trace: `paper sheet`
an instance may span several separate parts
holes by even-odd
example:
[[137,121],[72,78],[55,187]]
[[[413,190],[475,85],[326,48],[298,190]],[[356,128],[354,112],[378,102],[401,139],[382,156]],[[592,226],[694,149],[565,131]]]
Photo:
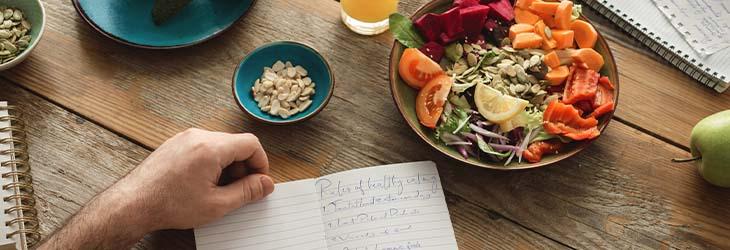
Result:
[[654,0],[655,4],[664,14],[694,50],[701,54],[707,55],[712,54],[725,48],[730,47],[730,1],[724,0]]
[[290,249],[304,250],[327,249],[322,222],[319,199],[313,188],[314,184],[313,178],[300,181],[277,184],[274,192],[263,200],[232,212],[218,221],[195,230],[195,239],[198,250],[258,249]]
[[322,211],[329,250],[411,249],[458,249],[436,166],[433,162],[417,162],[360,169],[333,174],[317,179],[316,184],[317,193],[322,200]]
[[[13,217],[3,212],[0,213],[0,221],[4,223],[0,223],[0,236],[3,236],[18,229],[16,228],[7,227],[4,222],[8,221]],[[0,237],[0,249],[11,248],[14,244],[17,249],[22,249],[20,244],[16,244],[17,237],[10,239],[4,237]],[[16,205],[13,201],[0,201],[0,211],[1,211]],[[13,195],[13,190],[8,190],[0,189],[0,197],[8,197]],[[0,154],[0,163],[13,160],[12,156]],[[11,132],[0,132],[0,140],[13,137]],[[7,120],[0,120],[0,128],[6,128],[11,126],[11,122]],[[0,185],[14,182],[12,177],[7,178],[0,178]],[[0,151],[12,149],[12,145],[0,143]],[[0,117],[8,116],[8,111],[0,109]],[[0,102],[0,107],[7,107],[7,102]],[[2,172],[6,172],[7,170],[3,168]]]
[[218,221],[195,230],[196,245],[199,250],[257,249],[291,249],[312,250],[316,249],[345,250],[431,249],[438,250],[458,249],[436,166],[433,162],[417,162],[359,169],[301,181],[277,184],[274,193],[265,199],[235,211]]

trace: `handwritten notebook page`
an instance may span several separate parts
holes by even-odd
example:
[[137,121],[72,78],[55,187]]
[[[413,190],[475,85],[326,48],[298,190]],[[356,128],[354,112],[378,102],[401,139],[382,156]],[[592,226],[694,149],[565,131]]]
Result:
[[701,54],[711,54],[730,46],[730,1],[724,0],[654,0],[657,6],[666,16],[675,28],[680,32],[691,47]]
[[417,162],[358,169],[325,176],[316,180],[315,187],[322,204],[321,208],[327,244],[331,250],[430,249],[458,249],[436,166],[433,162]]
[[195,230],[196,246],[200,250],[259,249],[263,250],[284,249],[313,250],[317,249],[358,250],[423,249],[458,249],[436,166],[433,162],[417,162],[359,169],[330,175],[319,178],[281,184],[277,184],[274,192],[263,200],[232,212],[220,220]]
[[321,215],[319,197],[315,192],[313,179],[277,184],[273,193],[261,201],[248,205],[229,214],[218,221],[195,230],[195,239],[198,250],[260,249],[293,249],[304,250],[327,249]]

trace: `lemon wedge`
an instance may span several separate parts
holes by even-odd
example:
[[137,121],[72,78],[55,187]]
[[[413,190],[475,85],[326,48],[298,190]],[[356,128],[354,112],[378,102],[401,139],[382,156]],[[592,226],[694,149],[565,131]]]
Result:
[[529,103],[528,101],[518,98],[503,94],[499,91],[480,82],[476,87],[474,100],[479,113],[492,123],[503,123],[513,118],[525,110]]
[[524,112],[519,112],[516,116],[504,122],[500,123],[498,123],[500,131],[503,132],[508,132],[516,128],[520,127],[524,127],[528,122],[528,116],[526,111],[522,111]]

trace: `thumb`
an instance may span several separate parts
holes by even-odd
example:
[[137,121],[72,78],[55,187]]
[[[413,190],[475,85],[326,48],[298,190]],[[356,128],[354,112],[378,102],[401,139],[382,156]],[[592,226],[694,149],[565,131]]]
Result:
[[274,188],[274,183],[271,177],[261,174],[252,174],[246,176],[220,188],[219,190],[227,210],[231,210],[239,208],[247,204],[260,200],[273,192]]

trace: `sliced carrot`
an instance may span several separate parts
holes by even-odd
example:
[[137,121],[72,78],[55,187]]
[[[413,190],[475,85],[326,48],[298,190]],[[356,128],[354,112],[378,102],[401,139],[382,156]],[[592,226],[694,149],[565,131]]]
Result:
[[568,67],[566,66],[560,66],[556,68],[554,68],[545,75],[545,79],[549,81],[552,86],[557,86],[562,84],[566,80],[569,75],[570,71]]
[[514,40],[512,40],[512,47],[515,49],[538,48],[542,47],[542,43],[543,39],[538,34],[530,32],[527,32],[523,33],[517,34]]
[[516,24],[517,23],[522,23],[534,25],[539,19],[540,21],[540,17],[528,10],[519,8],[516,8],[514,11]]
[[552,28],[556,28],[555,23],[555,19],[554,15],[538,14],[537,13],[538,17],[549,27]]
[[572,30],[561,30],[553,29],[552,32],[552,37],[556,42],[556,49],[562,49],[571,48],[573,47],[574,37],[574,31]]
[[573,5],[572,1],[562,1],[557,8],[555,14],[555,22],[556,28],[563,30],[566,29],[570,29]]
[[534,26],[530,24],[519,23],[511,26],[509,30],[509,36],[510,40],[514,40],[515,36],[520,33],[529,32],[533,32],[535,28],[534,27]]
[[546,29],[549,29],[542,20],[539,20],[535,25],[534,32],[542,37],[543,41],[543,42],[542,46],[543,50],[549,51],[555,48],[557,44],[557,42],[556,41],[552,39],[547,37],[546,33]]
[[515,7],[517,8],[528,9],[533,2],[535,0],[517,0],[515,3]]
[[570,24],[570,29],[574,31],[574,35],[576,43],[577,43],[579,48],[592,48],[594,47],[598,37],[598,33],[591,24],[582,20],[575,20]]
[[560,66],[560,60],[556,52],[554,51],[547,53],[543,58],[544,63],[549,67],[551,68],[555,68]]
[[560,3],[558,2],[533,1],[531,5],[529,6],[529,10],[530,10],[536,14],[541,15],[554,15]]
[[572,56],[573,60],[580,64],[585,64],[586,68],[598,71],[601,69],[604,64],[603,56],[591,48],[584,48],[582,49],[578,49]]

